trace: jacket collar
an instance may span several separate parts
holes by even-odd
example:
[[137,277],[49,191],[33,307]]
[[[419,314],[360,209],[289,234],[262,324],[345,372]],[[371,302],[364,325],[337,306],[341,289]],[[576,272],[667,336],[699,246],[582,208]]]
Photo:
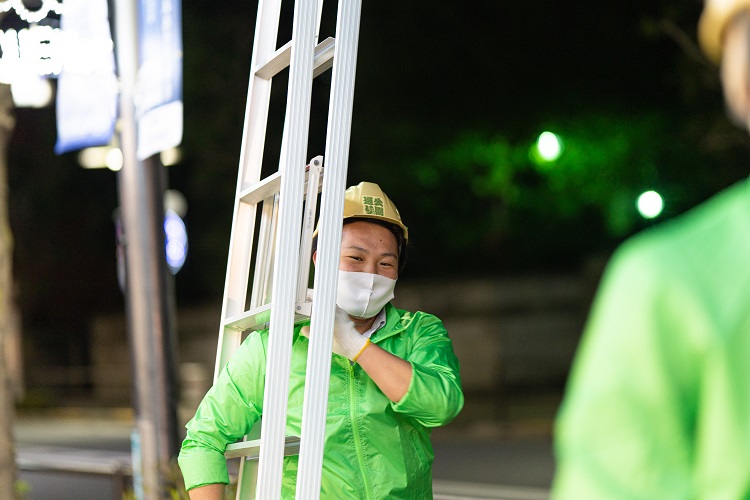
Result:
[[384,326],[372,334],[371,341],[376,343],[384,339],[397,334],[406,329],[413,319],[413,317],[411,313],[397,309],[390,302],[385,305],[386,315],[386,322]]

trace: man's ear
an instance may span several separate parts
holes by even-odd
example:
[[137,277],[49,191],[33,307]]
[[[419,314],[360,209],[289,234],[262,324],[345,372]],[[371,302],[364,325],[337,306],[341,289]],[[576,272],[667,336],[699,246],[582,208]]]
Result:
[[317,249],[312,255],[312,260],[314,265],[316,265],[317,251]]

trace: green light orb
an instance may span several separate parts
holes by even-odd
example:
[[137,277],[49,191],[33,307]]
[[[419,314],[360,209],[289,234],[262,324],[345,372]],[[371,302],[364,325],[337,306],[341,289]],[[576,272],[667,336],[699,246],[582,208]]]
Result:
[[662,212],[664,205],[662,197],[655,191],[651,190],[643,193],[638,197],[636,205],[641,216],[647,219],[651,219],[659,216]]
[[559,137],[555,134],[546,130],[545,132],[541,133],[537,140],[536,147],[540,157],[545,160],[550,162],[558,159],[562,152],[562,143]]

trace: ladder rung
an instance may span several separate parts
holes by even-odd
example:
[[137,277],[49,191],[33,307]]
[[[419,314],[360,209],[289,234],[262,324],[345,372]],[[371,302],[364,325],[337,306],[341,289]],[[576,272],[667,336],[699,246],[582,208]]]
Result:
[[[252,205],[255,205],[275,194],[280,192],[281,172],[276,172],[262,180],[258,183],[244,190],[240,194],[240,202]],[[304,185],[306,190],[309,172],[307,170]],[[322,171],[319,175],[322,182]],[[319,187],[318,192],[323,188]]]
[[251,205],[255,205],[267,198],[279,192],[281,180],[281,172],[276,172],[260,181],[260,182],[245,190],[240,193],[240,201]]
[[334,54],[335,42],[334,38],[329,37],[324,40],[315,47],[313,66],[313,77],[315,78],[332,67]]
[[[233,458],[244,457],[249,460],[256,460],[259,458],[261,443],[261,439],[254,439],[256,440],[244,441],[227,445],[225,452],[225,458],[229,459]],[[295,436],[285,436],[284,455],[286,456],[299,454],[300,444],[300,438]]]
[[[275,51],[271,57],[265,62],[259,65],[255,71],[255,75],[264,79],[269,80],[289,66],[291,54],[291,40]],[[325,71],[331,68],[333,58],[335,43],[335,39],[330,37],[317,44],[314,50],[313,76],[316,77]]]
[[[239,315],[228,318],[224,321],[224,327],[238,332],[253,331],[268,328],[271,314],[271,304],[264,305],[247,311]],[[296,304],[295,324],[309,319],[311,310],[311,302],[302,302]]]
[[267,325],[270,320],[271,308],[271,304],[267,304],[256,308],[252,309],[243,313],[226,319],[223,326],[232,330],[240,332],[248,330],[253,330],[260,329],[259,326]]

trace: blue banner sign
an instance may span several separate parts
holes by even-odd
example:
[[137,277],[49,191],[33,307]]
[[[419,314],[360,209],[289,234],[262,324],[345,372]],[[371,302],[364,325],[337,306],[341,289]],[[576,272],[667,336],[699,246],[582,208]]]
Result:
[[113,136],[117,114],[117,99],[118,91],[113,48],[108,17],[107,0],[65,0],[64,9],[61,16],[61,47],[58,52],[61,56],[62,66],[58,79],[56,106],[57,112],[57,142],[54,149],[57,154],[86,147],[107,145]]
[[167,149],[178,146],[181,142],[183,130],[182,72],[181,4],[179,0],[138,0],[138,38],[139,66],[136,79],[135,100],[136,119],[138,124],[138,138],[137,157],[142,160]]

